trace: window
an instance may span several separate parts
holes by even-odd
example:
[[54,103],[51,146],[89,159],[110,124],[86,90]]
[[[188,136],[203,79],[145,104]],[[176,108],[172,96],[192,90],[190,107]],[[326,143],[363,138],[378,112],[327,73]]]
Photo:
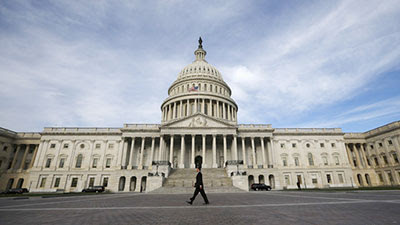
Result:
[[61,158],[59,164],[59,168],[63,168],[64,167],[65,159],[63,158]]
[[108,180],[109,178],[108,177],[104,177],[103,180],[103,186],[106,187],[108,186]]
[[343,174],[338,174],[339,182],[340,183],[344,183],[344,179]]
[[74,167],[79,168],[81,168],[82,161],[82,157],[83,158],[81,154],[79,154],[76,160],[76,166]]
[[388,140],[388,144],[390,145],[394,144],[392,142],[392,140]]
[[313,185],[314,184],[318,184],[318,181],[315,175],[314,177],[313,175],[312,180]]
[[284,148],[286,146],[284,144],[280,144],[281,148]]
[[106,163],[106,168],[110,168],[111,164],[111,158],[107,158]]
[[34,152],[34,148],[30,147],[29,146],[29,150],[28,148],[30,154]]
[[109,149],[113,149],[114,148],[114,144],[109,144],[108,147]]
[[369,158],[366,158],[367,162],[367,165],[370,166],[371,166],[371,163]]
[[369,148],[374,149],[374,146],[372,145],[369,146],[371,147]]
[[335,164],[336,165],[340,165],[339,156],[334,156]]
[[388,160],[386,156],[387,155],[382,155],[382,157],[384,161],[384,162],[387,166],[389,163],[388,164]]
[[374,161],[376,166],[379,166],[379,162],[377,157],[374,157]]
[[93,187],[94,186],[95,178],[93,177],[91,177],[89,181],[89,187]]
[[384,183],[383,175],[380,173],[378,175],[380,182]]
[[3,161],[1,159],[0,161],[0,169],[2,166]]
[[100,149],[101,145],[102,144],[96,144],[95,147],[96,149]]
[[392,173],[391,172],[387,172],[388,177],[390,182],[393,183],[394,180],[393,179]]
[[288,158],[284,157],[282,159],[283,166],[285,166],[286,168],[287,164],[287,159]]
[[324,143],[320,143],[320,147],[323,148],[325,147]]
[[59,177],[55,179],[54,187],[56,188],[59,187],[60,182],[60,178]]
[[41,179],[40,188],[41,188],[45,187],[46,179],[46,177],[44,177]]
[[79,178],[72,178],[71,187],[77,187],[78,179]]
[[298,157],[294,157],[295,166],[299,166],[299,158]]
[[396,153],[393,152],[392,155],[393,159],[396,164],[399,164],[399,160]]
[[93,159],[92,168],[97,168],[97,166],[98,158],[95,158]]
[[310,166],[314,166],[313,156],[312,153],[308,153],[308,161]]
[[307,148],[310,148],[310,144],[308,142],[306,145]]
[[382,147],[384,145],[381,143],[379,143],[379,147]]
[[64,144],[63,147],[65,149],[69,147],[69,145],[68,144]]
[[332,180],[331,179],[331,175],[329,174],[326,175],[327,179],[327,183],[331,184]]
[[80,146],[81,149],[85,148],[85,146],[86,145],[82,144]]
[[285,175],[285,183],[286,185],[290,185],[290,176],[289,175]]
[[292,147],[295,148],[296,148],[296,143],[292,143]]
[[328,160],[326,156],[324,156],[322,157],[324,165],[327,166],[328,164]]
[[46,162],[45,168],[49,168],[51,164],[51,160],[53,159],[49,158],[48,158]]
[[9,146],[4,146],[3,149],[3,151],[7,151],[8,147]]
[[55,148],[56,144],[51,144],[50,147],[51,149]]
[[336,147],[335,143],[331,143],[331,147],[334,148]]

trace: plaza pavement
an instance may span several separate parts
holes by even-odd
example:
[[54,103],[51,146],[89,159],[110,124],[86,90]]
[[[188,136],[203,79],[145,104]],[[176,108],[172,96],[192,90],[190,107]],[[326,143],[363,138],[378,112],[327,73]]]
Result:
[[184,203],[191,195],[185,194],[148,194],[132,193],[47,198],[32,197],[28,199],[0,198],[0,224],[115,224],[233,224],[361,224],[400,224],[400,191],[393,190],[391,191],[362,191],[340,192],[327,192],[317,191],[313,192],[283,191],[236,193],[222,193],[208,194],[211,204],[204,206],[200,194],[192,206]]

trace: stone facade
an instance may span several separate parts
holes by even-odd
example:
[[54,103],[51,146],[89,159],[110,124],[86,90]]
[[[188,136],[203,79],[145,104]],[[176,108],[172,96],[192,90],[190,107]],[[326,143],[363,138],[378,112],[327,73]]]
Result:
[[395,185],[400,184],[399,146],[400,122],[395,122],[364,133],[344,133],[339,128],[273,128],[268,124],[237,124],[237,105],[231,97],[231,90],[224,81],[219,71],[205,60],[206,53],[201,44],[195,52],[196,60],[180,72],[177,79],[168,90],[168,98],[161,104],[161,124],[126,124],[119,128],[45,128],[41,133],[18,133],[4,129],[0,129],[0,190],[18,187],[26,187],[32,191],[45,192],[64,191],[69,192],[80,191],[84,188],[95,185],[104,185],[108,190],[116,192],[121,191],[149,192],[159,188],[168,177],[171,170],[200,167],[207,168],[224,168],[236,187],[247,190],[250,184],[256,182],[269,184],[275,189],[297,188],[298,181],[302,188],[356,187],[360,186]]

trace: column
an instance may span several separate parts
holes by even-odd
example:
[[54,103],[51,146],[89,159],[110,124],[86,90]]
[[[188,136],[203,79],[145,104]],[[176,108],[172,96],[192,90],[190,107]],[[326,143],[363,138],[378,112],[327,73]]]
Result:
[[21,164],[19,168],[21,170],[25,169],[24,168],[24,166],[27,154],[28,154],[30,145],[28,144],[27,143],[26,147],[22,160]]
[[213,137],[212,142],[212,146],[213,162],[213,166],[211,167],[215,168],[218,168],[217,162],[216,159],[217,161],[216,157],[217,159],[216,154],[216,135],[211,136]]
[[207,167],[206,160],[206,135],[202,135],[202,167]]
[[268,160],[269,160],[268,165],[269,163],[268,167],[270,168],[273,168],[273,157],[272,159],[273,155],[272,142],[271,137],[267,142],[267,146]]
[[130,154],[130,158],[128,164],[128,169],[132,169],[134,157],[134,153],[135,139],[137,137],[132,137],[131,143]]
[[152,137],[151,147],[150,158],[150,163],[149,168],[151,171],[152,167],[152,166],[154,158],[154,153],[155,141],[155,137]]
[[124,137],[123,144],[123,152],[121,165],[123,169],[127,169],[126,168],[127,164],[126,166],[127,151],[127,142]]
[[253,168],[257,168],[256,155],[255,148],[254,137],[251,137],[252,154],[253,164]]
[[400,157],[400,145],[399,141],[400,142],[398,138],[400,137],[398,136],[396,137],[395,135],[392,139],[393,141],[394,147],[395,145],[395,150],[397,153],[398,157]]
[[227,144],[226,135],[223,135],[223,148],[224,160],[223,167],[227,166],[226,165],[227,157]]
[[220,112],[219,101],[216,101],[216,104],[217,116],[215,117],[220,118]]
[[263,168],[267,168],[267,164],[265,152],[264,139],[264,137],[260,137],[261,143],[262,156],[263,160]]
[[13,158],[13,160],[10,168],[11,170],[14,169],[15,164],[21,147],[21,145],[17,145],[17,150]]
[[140,156],[139,167],[137,168],[142,169],[143,169],[143,157],[144,153],[145,141],[145,137],[142,137],[141,148]]
[[202,99],[202,107],[201,111],[204,115],[205,113],[205,99]]
[[246,157],[245,142],[245,137],[241,137],[242,147],[242,148],[243,164],[245,168],[247,168]]
[[174,102],[173,108],[173,112],[172,119],[175,119],[176,117],[176,102]]
[[194,168],[195,168],[196,164],[195,166],[195,135],[190,136],[192,137],[191,146],[191,167]]
[[187,109],[186,116],[189,116],[190,114],[190,101],[188,98],[187,103]]
[[361,156],[362,156],[365,163],[364,162],[365,167],[370,167],[367,162],[367,158],[365,152],[364,145],[362,143],[360,144]]
[[171,168],[172,168],[174,167],[173,162],[173,155],[174,139],[174,135],[171,135],[170,138],[170,150],[169,161],[171,164]]
[[198,103],[197,99],[195,99],[195,103],[193,104],[195,104],[194,109],[194,113],[193,114],[198,112]]
[[181,146],[180,161],[179,168],[184,168],[184,161],[185,145],[185,135],[181,135]]
[[159,148],[158,161],[161,161],[162,159],[163,144],[164,140],[163,139],[163,135],[161,135],[160,138]]
[[49,167],[54,169],[57,168],[58,156],[59,158],[60,153],[63,143],[61,140],[58,141],[59,145],[57,151],[54,158],[54,163],[53,165],[55,166],[51,167]]
[[103,171],[105,167],[106,157],[106,152],[108,144],[109,141],[107,140],[103,140],[104,148],[102,158],[101,167]]
[[32,168],[35,161],[37,161],[36,158],[36,157],[38,150],[38,146],[40,145],[35,145],[34,153],[31,159],[31,161],[29,167],[30,168]]
[[211,111],[212,113],[212,101],[213,100],[209,99],[209,104],[208,111],[208,115],[211,116],[212,115]]
[[354,145],[353,143],[353,151],[354,151],[356,155],[356,159],[358,162],[358,167],[361,168],[363,167],[363,164],[361,163],[361,159],[357,148],[355,143]]
[[37,163],[37,167],[40,167],[41,169],[43,162],[43,158],[45,157],[48,147],[50,140],[45,140],[44,144],[40,152],[39,153],[38,161]]
[[179,117],[180,118],[184,117],[183,116],[183,102],[181,99],[180,104]]
[[227,104],[228,120],[231,120],[231,111],[230,108],[231,110],[230,104]]
[[353,156],[352,155],[349,147],[348,144],[345,143],[345,146],[348,158],[350,165],[350,166],[354,166],[355,167],[353,160]]
[[237,135],[233,135],[233,160],[238,160],[238,156],[237,145]]
[[76,140],[73,140],[72,142],[73,150],[72,148],[72,153],[69,159],[69,165],[68,169],[69,171],[72,167],[75,155],[76,149]]
[[226,116],[226,112],[225,105],[224,101],[222,105],[223,109],[223,119],[227,119]]

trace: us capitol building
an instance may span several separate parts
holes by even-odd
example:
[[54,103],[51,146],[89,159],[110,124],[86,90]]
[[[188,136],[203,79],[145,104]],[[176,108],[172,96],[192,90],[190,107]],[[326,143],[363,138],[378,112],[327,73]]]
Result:
[[274,128],[269,124],[238,124],[237,118],[238,106],[231,97],[232,92],[219,71],[205,60],[206,53],[200,39],[194,62],[182,69],[168,90],[168,96],[161,105],[161,124],[125,124],[119,128],[86,128],[46,127],[41,133],[15,132],[0,127],[0,191],[20,187],[27,188],[32,192],[79,191],[92,185],[103,185],[112,192],[150,192],[165,188],[176,189],[183,187],[190,187],[194,178],[190,172],[197,166],[204,168],[205,178],[212,177],[211,181],[205,181],[206,189],[220,188],[234,188],[248,191],[251,183],[266,183],[274,189],[296,189],[298,182],[302,188],[318,188],[380,186],[400,185],[400,120],[363,133],[345,133],[339,128]]

